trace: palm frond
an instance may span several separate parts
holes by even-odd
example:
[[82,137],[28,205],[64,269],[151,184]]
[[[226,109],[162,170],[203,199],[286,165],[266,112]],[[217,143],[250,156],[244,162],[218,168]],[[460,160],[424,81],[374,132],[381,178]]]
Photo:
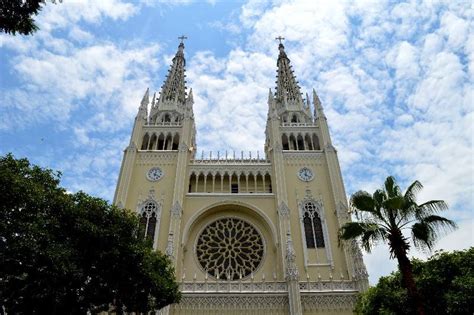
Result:
[[415,217],[419,220],[423,219],[425,217],[434,213],[437,213],[448,209],[448,206],[446,202],[442,200],[431,200],[429,201],[417,206],[415,210]]
[[430,215],[425,217],[416,223],[412,227],[412,237],[415,247],[422,249],[428,248],[430,250],[441,233],[450,231],[456,228],[457,226],[455,222],[446,218],[440,216],[434,215]]
[[379,209],[381,208],[384,201],[385,200],[387,199],[387,196],[384,190],[380,189],[379,189],[375,191],[372,198],[374,199],[375,203],[375,207]]
[[397,196],[386,199],[383,203],[383,207],[386,209],[394,210],[401,209],[403,206],[405,202],[404,198],[401,196]]
[[351,207],[358,211],[374,212],[374,201],[371,195],[368,193],[364,191],[358,191],[351,196],[350,201]]
[[399,186],[398,186],[394,177],[392,176],[388,176],[386,180],[385,179],[384,187],[388,197],[391,198],[401,195],[401,190]]
[[375,223],[353,222],[349,222],[342,226],[339,232],[339,242],[342,240],[348,240],[353,239],[360,238],[362,247],[369,253],[374,243],[378,240],[385,240],[386,233],[384,228]]
[[423,186],[418,180],[415,180],[407,189],[404,195],[406,201],[416,203],[416,197],[418,193],[422,190]]

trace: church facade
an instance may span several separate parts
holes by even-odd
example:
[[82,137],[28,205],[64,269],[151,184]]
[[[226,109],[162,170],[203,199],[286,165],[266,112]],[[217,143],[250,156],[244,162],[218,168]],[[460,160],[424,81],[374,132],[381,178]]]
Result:
[[352,314],[356,294],[368,288],[368,277],[357,242],[338,243],[338,228],[350,219],[347,201],[336,150],[332,144],[326,118],[320,101],[314,89],[312,97],[314,111],[311,110],[310,97],[303,98],[283,45],[280,42],[277,63],[277,87],[275,93],[269,91],[267,121],[265,129],[265,156],[249,157],[219,154],[205,158],[197,154],[195,125],[192,89],[186,92],[184,45],[181,41],[158,97],[154,94],[150,101],[149,90],[145,93],[136,117],[129,145],[125,150],[114,200],[116,205],[137,211],[143,236],[152,239],[154,248],[167,254],[174,264],[182,296],[182,301],[159,312],[167,314]]

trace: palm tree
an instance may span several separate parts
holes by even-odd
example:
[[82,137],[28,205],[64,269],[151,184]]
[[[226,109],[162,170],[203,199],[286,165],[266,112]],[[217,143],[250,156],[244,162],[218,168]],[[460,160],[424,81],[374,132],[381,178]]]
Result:
[[422,301],[417,289],[413,276],[411,263],[407,255],[410,248],[409,238],[401,232],[406,229],[411,229],[411,238],[416,248],[431,250],[440,232],[456,228],[456,224],[452,221],[436,214],[441,211],[449,209],[447,205],[443,200],[433,200],[417,205],[416,196],[423,186],[419,181],[414,181],[403,195],[393,176],[389,176],[385,181],[383,189],[376,190],[373,195],[363,191],[358,191],[351,196],[350,203],[355,215],[359,222],[350,222],[343,225],[338,233],[341,240],[360,239],[361,245],[368,253],[377,241],[389,242],[390,258],[396,258],[402,277],[402,281],[407,290],[408,296],[419,314],[424,315],[424,309]]

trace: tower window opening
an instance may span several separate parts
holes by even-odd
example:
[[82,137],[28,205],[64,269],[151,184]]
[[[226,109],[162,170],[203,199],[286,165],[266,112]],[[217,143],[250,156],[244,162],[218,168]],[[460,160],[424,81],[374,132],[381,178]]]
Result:
[[314,150],[320,150],[320,145],[319,140],[316,134],[312,134],[314,135],[312,137]]
[[179,135],[177,132],[173,138],[172,149],[173,150],[178,150],[179,144]]
[[301,135],[298,135],[297,138],[297,150],[305,150],[303,138]]
[[141,209],[141,214],[139,223],[139,227],[140,235],[145,238],[149,240],[154,241],[155,234],[157,223],[157,215],[158,207],[156,203],[152,201],[148,201]]
[[324,248],[325,246],[324,238],[321,219],[319,215],[316,210],[316,207],[314,203],[308,200],[303,206],[303,225],[305,234],[306,244],[307,248]]
[[149,137],[148,133],[146,133],[143,138],[142,147],[141,145],[141,150],[147,150],[149,141]]
[[283,150],[289,150],[289,143],[288,138],[286,134],[283,134],[282,137],[282,146]]
[[164,148],[164,136],[161,132],[158,138],[157,149],[158,150],[163,150]]
[[149,147],[148,145],[148,150],[155,150],[156,148],[157,137],[156,134],[153,134],[150,140]]

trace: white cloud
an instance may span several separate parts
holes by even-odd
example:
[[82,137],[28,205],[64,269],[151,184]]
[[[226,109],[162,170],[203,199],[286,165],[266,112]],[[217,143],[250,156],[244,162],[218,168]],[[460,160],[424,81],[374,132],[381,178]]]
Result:
[[116,20],[125,20],[137,13],[138,7],[130,3],[126,3],[119,0],[103,0],[99,1],[87,0],[76,0],[74,1],[65,1],[55,5],[49,4],[44,7],[37,19],[40,29],[44,31],[49,32],[63,28],[69,27],[82,20],[88,23],[99,23],[104,17]]

